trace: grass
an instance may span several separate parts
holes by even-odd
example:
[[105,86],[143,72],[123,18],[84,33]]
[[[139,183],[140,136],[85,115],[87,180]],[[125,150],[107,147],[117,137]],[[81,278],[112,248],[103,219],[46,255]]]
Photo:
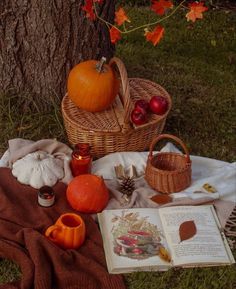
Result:
[[21,273],[18,266],[14,263],[9,260],[5,259],[0,259],[0,284],[3,284],[8,282],[12,282],[20,278],[21,277]]
[[[188,145],[192,154],[205,156],[230,161],[235,160],[235,153],[233,149],[235,142],[235,107],[236,85],[235,81],[236,73],[236,24],[235,13],[214,10],[206,14],[204,19],[192,25],[187,23],[183,15],[176,14],[165,23],[166,32],[164,38],[159,45],[155,48],[144,40],[142,31],[129,35],[118,47],[118,53],[125,63],[130,77],[142,77],[150,79],[162,85],[171,94],[173,101],[173,108],[167,123],[166,130],[181,137]],[[140,22],[139,17],[144,23],[148,16],[148,12],[143,9],[137,12],[137,8],[131,10],[131,15]]]
[[[143,77],[154,81],[162,85],[172,95],[173,107],[166,124],[165,131],[177,135],[188,145],[191,154],[219,159],[231,162],[235,160],[235,134],[236,58],[236,18],[235,12],[224,10],[212,10],[205,14],[204,18],[193,25],[186,22],[184,15],[175,15],[163,24],[166,29],[165,37],[158,46],[154,47],[145,41],[142,30],[128,35],[118,44],[116,54],[125,62],[129,77]],[[66,135],[63,126],[59,100],[53,100],[50,112],[40,112],[34,104],[33,100],[29,98],[31,105],[34,109],[22,108],[22,99],[15,95],[0,95],[0,128],[1,134],[0,153],[5,151],[8,139],[18,137],[36,140],[43,138],[54,138],[67,143]],[[236,288],[236,273],[235,266],[229,267],[200,268],[190,269],[176,269],[161,273],[152,272],[127,274],[125,278],[127,289],[200,289],[231,289]],[[0,284],[18,279],[20,275],[19,268],[12,262],[2,259],[0,263]],[[137,8],[130,8],[129,15],[132,20],[132,26],[135,21],[140,24],[147,22],[151,15],[145,9]]]

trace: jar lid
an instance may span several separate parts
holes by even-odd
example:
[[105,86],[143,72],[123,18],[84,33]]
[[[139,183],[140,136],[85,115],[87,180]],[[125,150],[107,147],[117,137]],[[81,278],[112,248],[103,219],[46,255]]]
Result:
[[52,188],[53,187],[48,186],[44,186],[40,188],[38,192],[39,196],[44,199],[49,199],[53,197],[54,196],[54,192]]

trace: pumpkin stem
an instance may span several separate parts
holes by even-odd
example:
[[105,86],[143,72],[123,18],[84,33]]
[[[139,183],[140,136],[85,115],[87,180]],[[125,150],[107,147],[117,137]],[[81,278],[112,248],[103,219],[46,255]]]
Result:
[[102,57],[99,63],[96,64],[96,69],[99,73],[103,72],[103,67],[106,61],[106,57]]

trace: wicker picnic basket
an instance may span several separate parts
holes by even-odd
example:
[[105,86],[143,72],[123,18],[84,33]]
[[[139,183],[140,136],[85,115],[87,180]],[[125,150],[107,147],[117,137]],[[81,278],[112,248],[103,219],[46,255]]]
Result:
[[[103,111],[94,113],[83,110],[74,105],[67,94],[63,97],[61,106],[64,123],[69,142],[73,145],[85,142],[90,144],[91,148],[91,152],[95,159],[110,153],[125,151],[141,151],[148,149],[153,137],[159,134],[163,131],[167,116],[171,108],[172,104],[171,98],[164,88],[157,84],[149,80],[138,78],[128,78],[126,69],[122,61],[118,58],[114,56],[109,63],[115,69],[120,80],[120,90],[119,94],[116,98],[111,107]],[[149,114],[148,122],[143,125],[135,127],[130,120],[130,115],[135,103],[138,99],[145,99],[149,101],[153,95],[160,95],[167,99],[168,103],[168,109],[164,115]]]
[[[184,143],[180,139],[175,136],[167,134],[163,134],[154,138],[150,145],[150,149],[145,172],[145,178],[148,184],[154,189],[159,192],[163,193],[168,194],[181,191],[188,187],[191,182],[191,162],[188,150]],[[155,145],[162,139],[169,139],[173,140],[180,145],[184,149],[185,154],[178,153],[172,152],[159,152],[153,156],[153,150]]]

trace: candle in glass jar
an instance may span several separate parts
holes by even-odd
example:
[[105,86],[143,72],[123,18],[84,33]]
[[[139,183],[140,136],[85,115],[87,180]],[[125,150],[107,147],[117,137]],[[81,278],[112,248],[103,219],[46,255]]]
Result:
[[92,159],[92,157],[90,153],[90,147],[88,143],[80,143],[76,145],[72,153],[71,168],[72,174],[74,177],[82,174],[86,174],[91,173]]
[[38,204],[43,207],[49,207],[53,205],[55,201],[55,194],[52,188],[48,186],[44,186],[40,188],[38,192]]

